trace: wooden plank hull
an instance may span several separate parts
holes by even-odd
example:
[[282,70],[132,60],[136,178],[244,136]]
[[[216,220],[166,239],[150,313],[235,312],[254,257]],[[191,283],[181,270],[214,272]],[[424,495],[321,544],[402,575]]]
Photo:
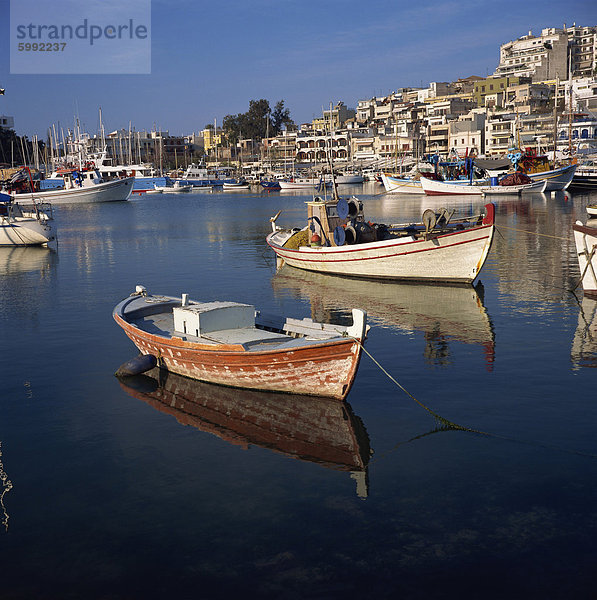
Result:
[[362,333],[356,338],[339,336],[326,340],[313,340],[286,348],[275,348],[264,350],[248,350],[239,344],[217,344],[192,341],[179,337],[152,333],[126,320],[124,316],[128,299],[116,306],[113,317],[142,354],[151,354],[157,357],[159,366],[177,374],[194,379],[231,387],[328,397],[343,400],[349,392],[357,372],[365,333],[364,321]]
[[272,242],[272,233],[267,239],[269,245],[283,262],[294,267],[324,273],[357,277],[437,282],[472,283],[478,275],[489,253],[494,232],[493,214],[486,224],[461,231],[457,231],[424,239],[414,239],[410,238],[337,247],[310,247],[304,246],[297,249],[288,249]]
[[597,299],[597,227],[592,227],[584,225],[578,220],[573,226],[573,230],[579,266],[582,278],[582,283],[584,295],[589,298],[593,298]]

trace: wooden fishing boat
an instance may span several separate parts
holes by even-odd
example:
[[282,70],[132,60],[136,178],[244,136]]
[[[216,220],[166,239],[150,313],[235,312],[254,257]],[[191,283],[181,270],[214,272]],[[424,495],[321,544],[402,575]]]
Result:
[[489,194],[514,195],[518,195],[522,193],[541,193],[545,191],[548,185],[547,180],[540,180],[525,184],[517,185],[488,185],[486,181],[479,183],[467,183],[447,181],[441,181],[430,179],[425,177],[421,177],[421,183],[425,194],[430,196],[441,195],[477,195],[481,196]]
[[411,194],[424,195],[425,193],[422,187],[420,180],[416,180],[404,178],[395,177],[387,173],[382,173],[381,176],[382,182],[387,193],[398,193]]
[[441,208],[440,213],[428,210],[423,213],[422,223],[393,225],[373,224],[365,221],[362,202],[355,198],[326,201],[316,197],[308,206],[307,226],[302,229],[281,229],[275,223],[281,212],[270,219],[273,231],[265,240],[277,255],[279,267],[284,263],[297,268],[324,273],[357,277],[433,282],[472,283],[479,274],[490,250],[494,232],[495,207],[492,203],[485,206],[485,214],[453,219],[453,214]]
[[39,204],[34,204],[30,207],[26,207],[12,201],[9,195],[0,193],[0,246],[25,246],[46,245],[56,239],[56,234],[51,206],[47,203]]
[[120,379],[120,385],[127,394],[146,403],[158,411],[176,419],[179,423],[216,436],[226,442],[247,450],[251,445],[264,448],[286,457],[316,464],[325,468],[348,473],[357,483],[357,495],[367,497],[367,468],[372,453],[369,437],[363,423],[347,402],[341,403],[329,398],[235,389],[194,380],[155,368],[145,374]]
[[584,295],[590,298],[597,298],[597,226],[583,225],[581,221],[577,221],[573,226],[573,231],[581,276],[580,281],[583,287]]
[[180,298],[149,295],[142,286],[137,286],[136,292],[117,305],[113,312],[114,318],[143,355],[154,355],[162,368],[190,378],[234,387],[329,397],[343,400],[349,392],[356,374],[367,329],[365,311],[352,309],[353,324],[349,326],[316,323],[309,319],[296,320],[265,315],[250,305],[231,302],[203,302],[189,301],[187,293]]
[[571,183],[578,165],[574,164],[541,172],[530,172],[526,174],[535,181],[546,180],[547,182],[546,192],[557,191],[561,191],[567,189]]
[[587,213],[589,218],[594,219],[592,218],[597,218],[597,204],[590,204],[586,206]]

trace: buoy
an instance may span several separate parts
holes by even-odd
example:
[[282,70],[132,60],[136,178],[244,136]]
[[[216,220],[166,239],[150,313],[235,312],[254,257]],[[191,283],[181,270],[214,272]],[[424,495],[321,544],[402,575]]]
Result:
[[143,355],[142,354],[124,363],[118,368],[115,374],[118,377],[138,375],[147,371],[153,368],[157,365],[157,358],[153,355],[149,354]]
[[311,236],[310,243],[313,246],[320,246],[321,244],[321,240],[320,236],[316,233]]

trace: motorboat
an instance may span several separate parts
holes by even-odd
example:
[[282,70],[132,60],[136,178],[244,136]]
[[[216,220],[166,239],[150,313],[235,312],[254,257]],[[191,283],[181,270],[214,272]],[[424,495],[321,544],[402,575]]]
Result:
[[47,203],[35,203],[31,206],[25,206],[13,201],[10,195],[0,192],[0,246],[24,246],[45,245],[57,239],[51,205]]

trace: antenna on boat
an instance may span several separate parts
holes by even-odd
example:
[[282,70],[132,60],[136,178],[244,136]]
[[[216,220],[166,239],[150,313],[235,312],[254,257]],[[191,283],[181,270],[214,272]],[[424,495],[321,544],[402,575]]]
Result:
[[[333,200],[337,202],[339,200],[339,196],[333,167],[333,163],[331,159],[331,139],[333,134],[332,111],[332,102],[330,102],[330,109],[329,113],[330,119],[328,142],[326,145],[326,155],[329,165],[332,183],[332,196]],[[323,183],[325,190],[325,177]],[[324,124],[325,122],[325,111],[324,113]]]

